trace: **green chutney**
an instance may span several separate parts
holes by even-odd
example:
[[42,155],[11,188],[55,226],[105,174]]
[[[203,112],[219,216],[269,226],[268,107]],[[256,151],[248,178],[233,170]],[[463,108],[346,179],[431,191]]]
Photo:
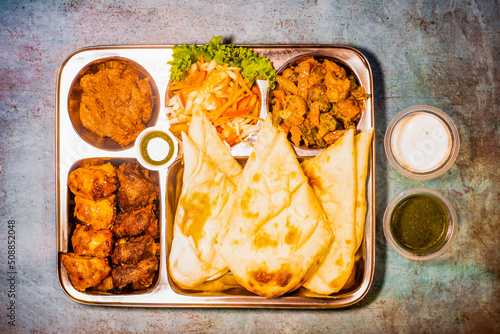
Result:
[[391,233],[396,243],[406,251],[417,254],[426,254],[435,251],[442,245],[445,240],[449,226],[449,218],[448,213],[442,202],[433,196],[425,194],[415,194],[402,199],[395,207],[392,213],[390,221],[390,227]]
[[[159,166],[164,164],[168,162],[172,158],[174,151],[174,145],[173,141],[167,133],[160,131],[153,131],[149,133],[142,139],[140,149],[141,149],[141,153],[143,157],[146,162],[152,165]],[[150,141],[155,138],[158,138],[163,140],[167,145],[168,149],[165,149],[165,147],[161,147],[161,152],[159,152],[162,158],[158,160],[153,159],[150,154],[148,150],[148,145]]]

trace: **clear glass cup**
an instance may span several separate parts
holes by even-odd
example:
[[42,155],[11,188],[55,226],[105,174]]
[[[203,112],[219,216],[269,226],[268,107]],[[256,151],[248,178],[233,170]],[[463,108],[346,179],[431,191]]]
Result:
[[[383,221],[384,234],[389,244],[394,251],[406,259],[414,261],[428,261],[436,258],[446,252],[450,248],[454,241],[458,231],[458,218],[454,207],[448,199],[438,191],[424,187],[419,187],[406,190],[395,196],[388,205],[384,214]],[[416,194],[422,194],[431,196],[440,201],[446,210],[449,218],[448,227],[442,244],[435,248],[431,252],[423,253],[412,252],[407,249],[400,246],[396,241],[392,234],[390,225],[393,212],[397,205],[409,197]]]
[[[392,166],[400,173],[406,177],[419,180],[426,180],[434,178],[443,174],[453,165],[458,155],[460,144],[460,140],[458,130],[452,119],[445,113],[435,107],[423,105],[418,105],[407,108],[396,115],[390,123],[385,134],[384,143],[384,148],[388,159]],[[438,132],[429,133],[424,140],[420,140],[417,142],[408,143],[408,133],[405,137],[401,132],[411,126],[415,127],[420,124],[411,124],[412,121],[416,120],[415,116],[423,116],[429,116],[426,120],[431,120],[431,123],[441,124],[440,128],[434,128]],[[415,160],[428,158],[432,159],[436,158],[437,151],[436,148],[442,144],[442,140],[448,139],[448,148],[438,163],[429,168],[418,169],[409,160]],[[401,142],[405,139],[406,146]],[[410,159],[405,160],[404,156]]]

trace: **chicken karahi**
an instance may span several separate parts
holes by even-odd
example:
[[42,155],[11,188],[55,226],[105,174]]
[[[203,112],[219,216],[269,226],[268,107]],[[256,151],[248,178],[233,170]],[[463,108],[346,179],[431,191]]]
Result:
[[312,148],[323,148],[332,144],[341,137],[348,129],[355,128],[365,108],[365,100],[369,97],[362,86],[358,85],[356,77],[352,74],[348,74],[344,68],[333,61],[326,59],[319,60],[312,57],[308,57],[298,63],[288,67],[276,76],[277,88],[272,91],[271,98],[273,124],[280,125],[288,136],[289,140],[297,147]]

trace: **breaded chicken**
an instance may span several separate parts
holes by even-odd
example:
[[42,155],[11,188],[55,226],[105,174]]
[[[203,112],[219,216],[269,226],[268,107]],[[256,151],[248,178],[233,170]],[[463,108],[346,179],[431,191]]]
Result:
[[115,195],[113,195],[99,201],[88,200],[80,196],[75,196],[75,207],[74,214],[76,218],[85,223],[93,226],[97,230],[106,229],[111,228],[116,215],[115,200]]
[[118,179],[116,175],[115,167],[108,163],[97,166],[80,167],[71,172],[68,178],[68,186],[73,194],[80,196],[86,199],[97,201],[110,196],[118,189]]
[[98,284],[110,275],[111,271],[108,258],[103,258],[84,256],[80,256],[73,253],[63,253],[61,256],[61,260],[66,269],[71,282],[75,289],[81,291],[85,291],[85,289],[96,286]]
[[92,226],[89,225],[77,224],[71,240],[75,254],[80,255],[86,255],[104,258],[112,254],[114,241],[113,235],[110,229],[95,230]]

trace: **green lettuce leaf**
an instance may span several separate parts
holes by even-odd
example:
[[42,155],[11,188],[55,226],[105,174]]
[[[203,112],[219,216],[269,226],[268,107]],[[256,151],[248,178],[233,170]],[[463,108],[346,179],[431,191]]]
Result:
[[233,44],[221,44],[222,40],[222,36],[214,37],[207,44],[200,46],[184,44],[173,46],[173,59],[166,64],[171,65],[170,76],[170,82],[180,81],[186,77],[187,72],[196,61],[203,55],[206,62],[210,62],[213,58],[220,65],[227,64],[233,66],[242,68],[241,74],[247,84],[251,86],[255,80],[268,80],[269,84],[269,89],[275,88],[275,81],[276,73],[270,61],[266,58],[262,56],[258,56],[253,50],[245,47],[237,47]]

